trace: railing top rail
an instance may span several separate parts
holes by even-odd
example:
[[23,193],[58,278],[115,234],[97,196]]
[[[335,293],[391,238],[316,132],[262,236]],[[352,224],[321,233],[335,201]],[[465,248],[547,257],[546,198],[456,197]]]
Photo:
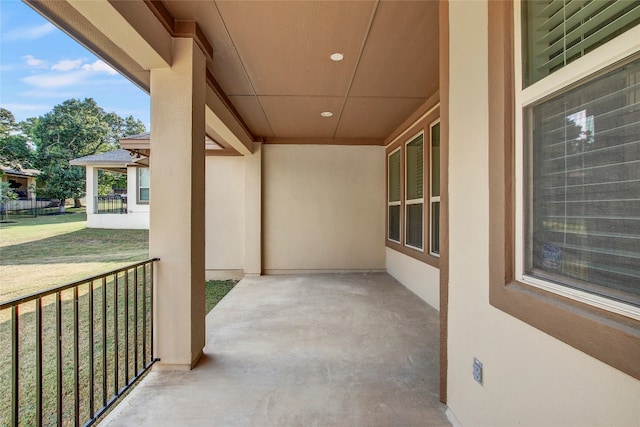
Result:
[[139,266],[161,260],[158,258],[151,258],[140,262],[132,264],[97,275],[60,285],[38,292],[16,298],[0,303],[0,310],[2,310],[47,296],[59,292],[90,282],[101,279],[110,275],[116,274]]

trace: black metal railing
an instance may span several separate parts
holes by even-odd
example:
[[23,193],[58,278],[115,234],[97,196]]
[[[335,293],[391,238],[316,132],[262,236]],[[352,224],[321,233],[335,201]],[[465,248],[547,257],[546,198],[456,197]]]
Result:
[[7,220],[15,218],[23,218],[34,217],[58,213],[60,209],[59,206],[60,202],[48,199],[38,198],[32,199],[24,199],[8,201],[6,203],[0,204],[0,220]]
[[91,425],[105,413],[151,366],[156,360],[153,355],[153,269],[156,258],[131,265],[96,276],[4,302],[0,304],[0,342],[5,343],[0,350],[0,425],[14,426],[71,425]]
[[113,195],[111,196],[95,196],[95,207],[94,212],[98,214],[127,214],[127,195]]

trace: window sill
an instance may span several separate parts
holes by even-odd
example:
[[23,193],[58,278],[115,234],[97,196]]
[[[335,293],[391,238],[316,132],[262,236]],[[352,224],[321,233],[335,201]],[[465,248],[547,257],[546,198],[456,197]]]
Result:
[[436,268],[440,268],[440,261],[439,257],[432,255],[421,250],[410,247],[404,246],[395,242],[387,240],[386,243],[386,247],[387,247],[403,254]]

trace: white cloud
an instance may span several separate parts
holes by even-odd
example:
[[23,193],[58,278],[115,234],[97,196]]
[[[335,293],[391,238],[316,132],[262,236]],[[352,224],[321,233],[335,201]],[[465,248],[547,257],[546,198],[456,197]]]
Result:
[[46,88],[50,89],[53,88],[73,86],[82,82],[86,73],[77,70],[76,72],[60,74],[44,74],[34,75],[22,78],[21,81],[31,86],[39,88]]
[[39,25],[30,27],[25,27],[17,28],[13,30],[6,33],[3,37],[4,40],[30,40],[37,39],[43,37],[56,29],[54,25],[50,23],[47,23]]
[[41,104],[28,104],[12,103],[10,104],[2,104],[2,107],[7,109],[13,112],[36,111],[45,111],[51,108],[51,105]]
[[26,64],[32,67],[36,67],[41,68],[46,67],[46,61],[44,60],[35,58],[33,55],[26,55],[21,58],[25,60]]
[[82,60],[81,59],[77,59],[75,60],[61,60],[55,64],[51,67],[52,70],[61,71],[68,71],[80,68],[82,64]]
[[89,72],[105,72],[110,75],[115,75],[118,73],[114,69],[101,60],[98,60],[91,64],[86,64],[82,66],[82,69]]

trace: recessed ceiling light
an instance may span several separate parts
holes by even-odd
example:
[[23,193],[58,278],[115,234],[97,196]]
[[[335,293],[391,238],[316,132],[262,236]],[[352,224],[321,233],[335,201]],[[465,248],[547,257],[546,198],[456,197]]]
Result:
[[319,114],[323,117],[328,118],[333,116],[333,113],[328,111],[326,111]]
[[344,55],[341,53],[334,53],[330,55],[330,59],[333,61],[338,62],[343,60],[344,59]]

